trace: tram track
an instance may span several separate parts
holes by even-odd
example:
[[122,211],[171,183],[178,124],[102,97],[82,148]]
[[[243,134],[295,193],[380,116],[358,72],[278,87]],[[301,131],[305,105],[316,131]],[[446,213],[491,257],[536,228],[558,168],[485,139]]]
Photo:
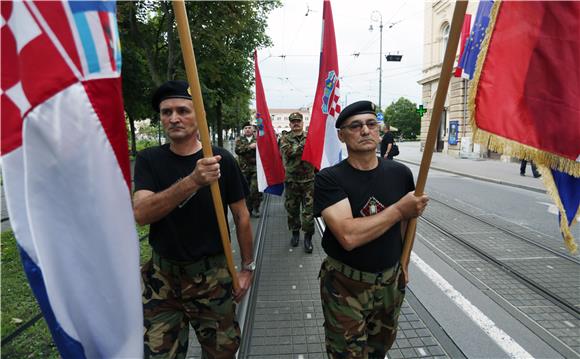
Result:
[[[523,256],[512,255],[509,259],[505,259],[505,253],[500,253],[498,249],[495,253],[485,248],[485,244],[480,244],[471,232],[456,232],[447,227],[435,218],[430,218],[427,212],[424,216],[420,217],[420,221],[432,227],[445,236],[452,239],[472,251],[479,257],[499,268],[503,271],[514,277],[538,294],[575,317],[580,319],[580,305],[564,297],[561,288],[557,285],[558,281],[555,274],[550,278],[541,282],[525,271],[525,267],[521,266],[520,263],[534,261],[534,259]],[[571,267],[576,268],[576,274],[580,269],[580,260],[569,255],[562,253],[534,240],[528,238],[518,233],[486,220],[463,210],[454,207],[444,202],[431,198],[431,201],[443,206],[457,214],[461,218],[458,222],[469,219],[479,224],[478,233],[494,233],[494,237],[497,243],[505,243],[509,241],[538,253],[543,253],[545,258],[550,258],[550,266],[555,273],[564,272]],[[551,272],[547,271],[548,278]],[[574,289],[568,287],[569,291]]]

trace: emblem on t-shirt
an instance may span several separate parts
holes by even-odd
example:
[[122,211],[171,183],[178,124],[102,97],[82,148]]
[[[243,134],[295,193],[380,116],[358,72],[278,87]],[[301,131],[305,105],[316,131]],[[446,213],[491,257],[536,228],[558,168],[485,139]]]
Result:
[[367,202],[360,211],[360,213],[364,216],[370,216],[379,213],[385,209],[385,206],[372,196],[371,196]]

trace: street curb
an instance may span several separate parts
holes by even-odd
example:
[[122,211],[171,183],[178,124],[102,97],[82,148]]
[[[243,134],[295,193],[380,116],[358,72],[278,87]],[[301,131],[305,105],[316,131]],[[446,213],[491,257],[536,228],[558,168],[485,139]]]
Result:
[[[508,182],[491,178],[472,175],[467,173],[459,172],[443,168],[431,166],[430,169],[436,170],[453,174],[466,177],[472,178],[478,180],[494,183],[509,186],[519,188],[540,193],[547,193],[546,189],[541,189],[525,185]],[[420,166],[420,162],[408,161],[410,160],[396,159],[398,161],[418,166]]]

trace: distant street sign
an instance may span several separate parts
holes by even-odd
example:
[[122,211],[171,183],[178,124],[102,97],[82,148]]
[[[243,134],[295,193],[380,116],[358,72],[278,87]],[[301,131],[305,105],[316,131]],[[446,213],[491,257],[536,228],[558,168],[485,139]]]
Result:
[[378,112],[376,116],[378,121],[382,122],[384,120],[384,116],[382,112]]
[[400,62],[402,58],[403,55],[386,55],[386,59],[387,61]]

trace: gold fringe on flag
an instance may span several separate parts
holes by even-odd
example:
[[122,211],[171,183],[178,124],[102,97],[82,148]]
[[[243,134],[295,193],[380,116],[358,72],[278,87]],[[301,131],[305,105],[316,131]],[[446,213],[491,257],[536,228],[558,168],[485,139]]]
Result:
[[473,133],[474,142],[486,145],[495,152],[534,162],[540,171],[546,188],[560,212],[560,229],[564,238],[564,242],[568,250],[572,253],[576,253],[577,245],[569,227],[576,222],[576,217],[580,216],[580,208],[568,226],[568,219],[562,203],[550,169],[554,169],[568,174],[577,178],[580,177],[580,163],[557,155],[528,146],[507,138],[489,132],[479,128],[475,120],[475,101],[481,73],[487,54],[492,33],[502,4],[502,0],[495,0],[490,13],[490,20],[477,62],[473,82],[470,88],[468,98],[468,107],[470,114],[469,122]]
[[569,227],[568,223],[568,219],[562,203],[550,169],[544,166],[538,166],[538,169],[542,175],[543,181],[548,193],[552,198],[560,213],[560,229],[564,238],[564,242],[568,250],[573,254],[575,254],[577,250],[577,245],[571,231],[570,227],[576,223],[576,219],[580,214],[580,208],[573,218]]
[[498,0],[493,5],[490,14],[490,20],[477,62],[472,85],[470,87],[468,98],[468,107],[470,114],[469,122],[473,133],[474,142],[487,145],[487,147],[495,152],[534,162],[537,165],[545,166],[571,175],[575,177],[580,177],[580,163],[554,154],[531,147],[501,136],[491,133],[479,128],[475,120],[475,101],[481,73],[487,54],[490,40],[502,2]]

